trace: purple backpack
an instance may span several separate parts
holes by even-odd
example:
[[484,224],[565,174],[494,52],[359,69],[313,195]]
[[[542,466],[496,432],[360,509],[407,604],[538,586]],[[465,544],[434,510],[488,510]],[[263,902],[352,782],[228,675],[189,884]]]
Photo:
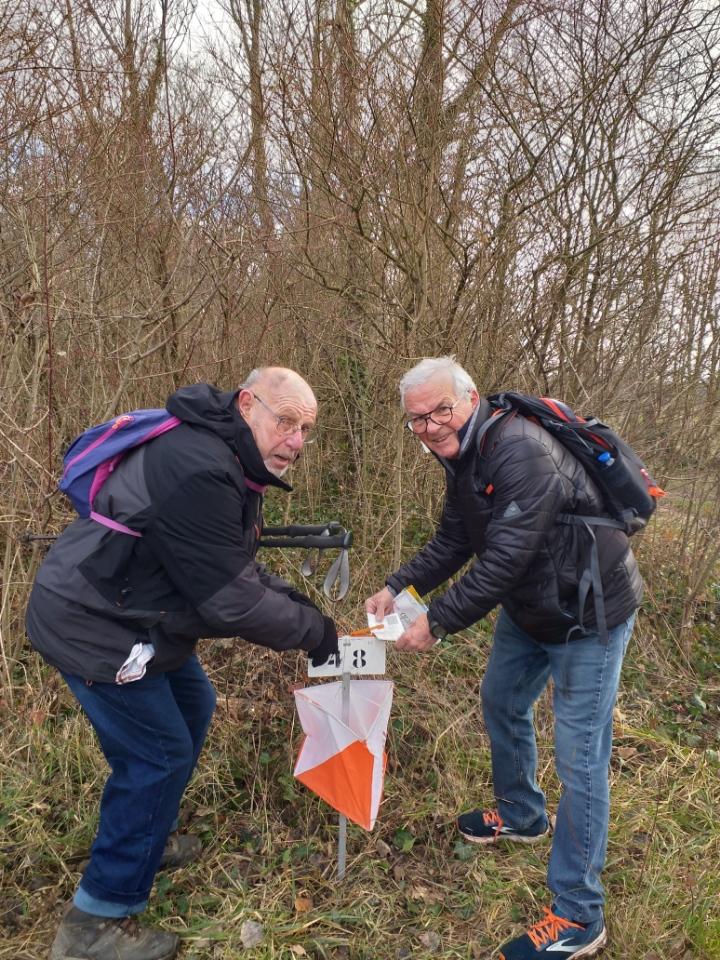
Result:
[[182,421],[163,408],[136,410],[90,428],[76,438],[63,457],[64,469],[58,487],[68,496],[80,517],[89,518],[113,530],[136,537],[142,537],[141,533],[93,511],[93,503],[100,489],[127,452],[178,426]]

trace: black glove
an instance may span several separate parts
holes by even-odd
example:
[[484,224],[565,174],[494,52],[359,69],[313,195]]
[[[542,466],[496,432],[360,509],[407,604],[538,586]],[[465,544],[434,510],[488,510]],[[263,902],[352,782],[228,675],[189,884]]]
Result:
[[321,613],[321,612],[314,602],[304,594],[298,591],[291,590],[287,595],[291,600],[299,604],[316,610]]
[[339,654],[338,639],[337,631],[333,620],[329,617],[323,616],[324,631],[322,640],[319,646],[312,650],[309,655],[311,662],[314,667],[322,666],[331,656]]

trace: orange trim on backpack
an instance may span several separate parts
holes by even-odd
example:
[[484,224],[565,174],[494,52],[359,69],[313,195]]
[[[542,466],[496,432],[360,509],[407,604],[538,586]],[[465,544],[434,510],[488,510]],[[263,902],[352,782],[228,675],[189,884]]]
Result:
[[656,484],[649,474],[647,470],[643,468],[640,472],[647,484],[649,495],[657,499],[661,498],[667,495],[665,491]]
[[597,435],[592,433],[588,433],[588,437],[589,436],[599,444],[599,445],[607,450],[612,450],[611,445],[603,438]]
[[[552,411],[562,420],[568,422],[570,419],[558,405],[556,401],[550,398],[542,397],[539,399],[551,408]],[[583,418],[576,415],[579,421],[584,422]]]
[[[562,420],[570,423],[570,419],[559,406],[557,402],[550,398],[540,397],[539,399],[544,403]],[[592,433],[587,434],[604,449],[610,450],[611,446],[601,437]],[[586,419],[575,412],[576,421],[580,423],[587,423]],[[533,420],[536,418],[528,418]]]

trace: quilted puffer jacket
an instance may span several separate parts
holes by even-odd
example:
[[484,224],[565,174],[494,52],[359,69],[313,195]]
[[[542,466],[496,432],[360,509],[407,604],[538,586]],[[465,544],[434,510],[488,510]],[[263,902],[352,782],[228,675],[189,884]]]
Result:
[[[471,567],[443,594],[430,603],[430,616],[451,633],[467,628],[501,604],[519,628],[540,642],[564,642],[596,628],[592,590],[583,611],[579,612],[578,583],[590,560],[591,539],[585,527],[561,523],[561,514],[602,515],[602,499],[598,489],[575,458],[543,428],[519,415],[504,418],[477,443],[476,434],[491,412],[488,402],[482,398],[463,438],[459,458],[441,461],[446,473],[447,489],[443,512],[435,534],[425,547],[386,581],[395,592],[412,583],[421,595],[434,590],[473,559]],[[642,601],[643,584],[627,536],[620,530],[596,526],[607,625],[609,629],[626,620]]]
[[250,429],[235,407],[235,394],[221,392],[205,383],[179,389],[168,401],[167,409],[184,422],[180,426],[127,454],[102,488],[95,503],[98,512],[143,533],[141,539],[119,533],[89,519],[75,518],[54,544],[38,572],[26,616],[26,627],[33,647],[53,666],[89,680],[111,682],[136,642],[152,643],[156,651],[147,674],[177,668],[191,655],[199,638],[240,636],[247,641],[276,649],[299,648],[311,651],[322,642],[324,626],[320,611],[299,601],[291,585],[266,570],[255,558],[261,530],[263,491],[269,484],[288,490],[292,488],[266,470]]

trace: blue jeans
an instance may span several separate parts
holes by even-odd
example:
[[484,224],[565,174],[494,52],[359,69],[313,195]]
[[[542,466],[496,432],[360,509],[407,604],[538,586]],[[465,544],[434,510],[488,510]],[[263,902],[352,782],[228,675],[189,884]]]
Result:
[[532,639],[501,610],[481,691],[483,711],[491,748],[494,789],[500,817],[511,827],[531,831],[544,829],[547,823],[545,795],[536,782],[537,752],[532,709],[549,681],[553,679],[553,705],[555,724],[555,767],[562,786],[548,872],[548,884],[554,896],[553,912],[584,925],[602,917],[604,894],[600,876],[605,862],[609,819],[609,765],[612,742],[612,718],[622,663],[636,615],[609,631],[609,643],[602,643],[597,633],[557,644],[540,643]]
[[100,916],[120,917],[141,912],[145,908],[169,832],[178,815],[181,798],[200,754],[215,707],[216,693],[195,655],[176,670],[124,684],[88,682],[77,676],[62,674],[93,726],[111,770],[101,800],[99,825],[90,858],[73,901],[78,908]]

